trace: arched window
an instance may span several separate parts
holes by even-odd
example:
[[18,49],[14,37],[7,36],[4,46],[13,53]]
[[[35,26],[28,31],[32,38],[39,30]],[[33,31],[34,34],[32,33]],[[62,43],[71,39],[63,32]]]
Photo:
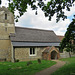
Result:
[[5,14],[5,20],[7,20],[7,14]]

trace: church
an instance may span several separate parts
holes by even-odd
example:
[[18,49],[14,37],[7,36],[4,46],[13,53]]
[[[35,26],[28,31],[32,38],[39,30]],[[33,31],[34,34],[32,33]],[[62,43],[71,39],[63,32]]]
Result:
[[20,27],[16,27],[14,21],[14,17],[12,13],[7,9],[9,8],[7,8],[3,6],[4,7],[0,7],[0,61],[10,61],[15,62],[16,60],[23,61],[28,61],[40,59],[49,60],[54,59],[58,59],[63,57],[67,57],[69,56],[67,52],[60,53],[59,46],[61,41],[60,40],[56,34],[53,32],[55,31],[49,30],[36,29],[30,28]]

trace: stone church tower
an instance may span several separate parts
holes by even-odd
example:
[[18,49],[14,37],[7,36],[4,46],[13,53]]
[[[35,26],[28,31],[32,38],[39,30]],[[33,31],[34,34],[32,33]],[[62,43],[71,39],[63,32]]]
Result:
[[[14,21],[14,17],[12,13],[7,9],[9,8],[7,8],[3,6],[4,7],[0,7],[0,60],[5,60],[3,59],[7,60],[10,60],[11,59],[10,54],[11,56],[11,50],[10,52],[11,48],[11,43],[9,35],[10,37],[10,33],[15,33],[15,28]],[[7,58],[8,58],[9,59],[7,59]]]

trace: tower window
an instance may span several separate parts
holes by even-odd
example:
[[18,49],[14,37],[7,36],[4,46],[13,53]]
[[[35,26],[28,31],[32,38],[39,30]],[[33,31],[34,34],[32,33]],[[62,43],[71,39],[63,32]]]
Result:
[[7,14],[5,14],[5,20],[7,20]]

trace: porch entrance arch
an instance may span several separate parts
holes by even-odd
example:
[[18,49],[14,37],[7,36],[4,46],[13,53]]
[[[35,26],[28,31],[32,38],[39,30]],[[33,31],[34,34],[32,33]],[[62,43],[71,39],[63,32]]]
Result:
[[42,59],[47,60],[55,59],[59,59],[60,57],[59,49],[55,48],[57,47],[51,46],[53,47],[47,47],[42,53]]
[[57,52],[55,50],[51,52],[51,59],[58,59],[57,56]]

